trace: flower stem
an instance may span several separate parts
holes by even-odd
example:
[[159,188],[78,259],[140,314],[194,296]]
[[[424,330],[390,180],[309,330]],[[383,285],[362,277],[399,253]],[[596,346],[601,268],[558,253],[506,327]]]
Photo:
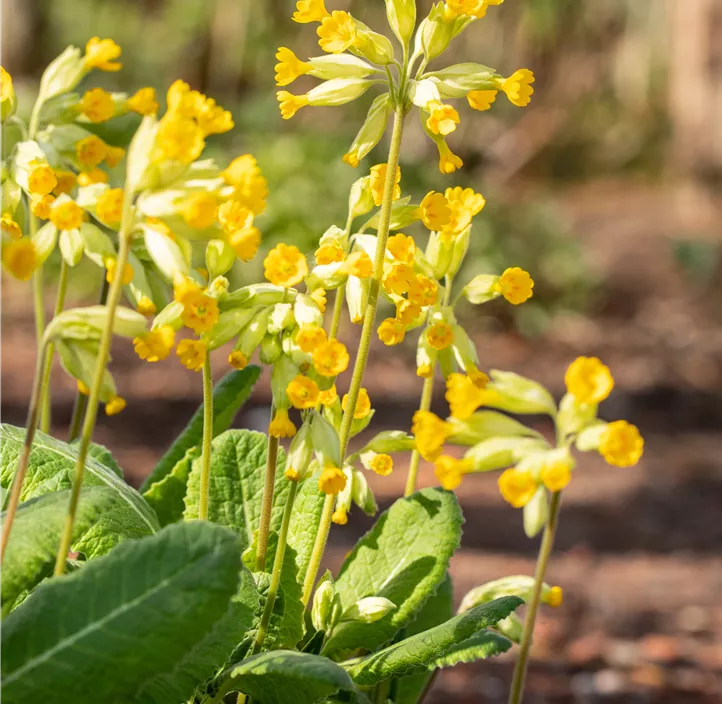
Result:
[[549,560],[552,552],[557,528],[561,501],[561,492],[554,492],[550,504],[550,514],[543,535],[536,566],[534,587],[529,601],[526,605],[526,610],[518,659],[516,663],[508,703],[513,704],[520,704],[522,699],[529,655],[537,613],[540,602],[544,579]]
[[210,353],[206,347],[205,359],[203,367],[203,415],[204,421],[202,443],[202,462],[200,482],[199,515],[200,520],[208,520],[210,491],[211,455],[211,446],[213,434],[213,389],[210,358]]
[[[420,453],[414,448],[410,459],[409,468],[404,496],[407,497],[414,493],[415,489],[420,461]],[[419,411],[428,411],[430,410],[433,393],[434,379],[433,369],[432,374],[424,380],[419,408]],[[433,367],[435,370],[435,362]]]
[[[268,435],[266,468],[257,546],[256,565],[256,571],[265,571],[268,542],[274,495],[279,443],[279,439],[269,432]],[[271,409],[271,420],[273,419],[274,409],[272,404]]]
[[[396,171],[398,166],[403,126],[406,110],[402,103],[395,108],[392,134],[387,163],[387,169],[378,227],[374,271],[370,282],[367,305],[351,382],[348,394],[347,409],[343,416],[340,431],[341,459],[343,464],[348,447],[354,414],[368,358],[371,340],[374,328],[390,222]],[[303,603],[307,604],[314,586],[329,534],[335,498],[329,495],[325,501],[322,515],[309,563],[304,580]]]
[[54,575],[58,576],[64,573],[67,556],[71,546],[75,517],[80,496],[88,451],[92,438],[95,426],[101,388],[110,352],[116,310],[121,298],[123,286],[122,277],[129,257],[131,222],[131,196],[126,192],[121,227],[119,233],[119,245],[116,272],[110,287],[107,304],[107,314],[105,324],[100,341],[99,350],[83,424],[65,528],[57,554]]

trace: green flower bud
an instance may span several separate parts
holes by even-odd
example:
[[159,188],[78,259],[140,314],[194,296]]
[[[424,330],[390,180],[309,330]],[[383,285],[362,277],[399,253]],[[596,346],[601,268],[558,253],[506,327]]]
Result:
[[294,472],[298,474],[298,480],[301,481],[310,475],[313,456],[313,447],[310,426],[310,422],[307,420],[292,439],[287,456],[286,461],[285,469],[287,473]]
[[494,69],[475,63],[463,63],[453,65],[441,70],[425,74],[424,78],[434,81],[441,98],[464,98],[470,91],[481,90],[498,90],[496,79],[497,75]]
[[[69,309],[54,317],[45,330],[44,341],[49,342],[64,339],[93,340],[99,339],[105,326],[108,314],[108,307],[100,305]],[[146,319],[136,311],[120,305],[116,310],[113,321],[113,334],[132,339],[146,331]]]
[[556,405],[551,395],[541,384],[514,373],[496,370],[491,370],[491,376],[492,380],[487,389],[496,392],[486,401],[487,406],[513,413],[544,413],[556,417]]
[[299,372],[298,367],[285,355],[281,355],[273,366],[271,378],[271,386],[274,404],[278,407],[287,408],[289,404],[287,399],[286,388]]
[[[68,375],[81,382],[87,387],[92,387],[99,350],[99,345],[97,341],[82,341],[74,340],[57,340],[54,347],[58,353],[61,365]],[[111,375],[106,368],[103,377],[100,393],[101,402],[106,403],[117,395],[115,384]]]
[[558,429],[563,436],[566,436],[578,433],[596,420],[597,412],[597,404],[583,404],[579,403],[574,395],[567,393],[562,399],[559,406],[559,412],[556,419],[556,424]]
[[360,279],[357,277],[349,276],[346,285],[346,302],[351,322],[356,324],[360,324],[364,321],[365,312],[367,307],[370,284],[369,279]]
[[607,428],[608,423],[600,421],[583,429],[577,436],[575,444],[578,450],[585,452],[594,451],[598,450],[601,442],[602,437]]
[[55,59],[46,68],[41,78],[39,87],[38,102],[43,102],[56,95],[72,91],[78,84],[87,72],[81,52],[77,47],[69,46]]
[[2,203],[2,209],[3,213],[9,213],[14,215],[22,203],[22,190],[20,186],[11,175],[11,171],[3,163],[2,170],[2,184],[0,188],[0,203]]
[[311,612],[311,618],[314,628],[318,631],[327,631],[333,626],[332,617],[335,602],[338,598],[335,593],[335,589],[333,580],[328,571],[316,588],[314,595]]
[[428,241],[425,256],[433,270],[434,277],[441,280],[446,274],[450,266],[453,252],[452,247],[443,239],[439,233],[432,232]]
[[158,314],[154,319],[150,329],[155,330],[162,326],[169,325],[177,332],[183,326],[182,317],[184,307],[179,301],[172,301],[164,308]]
[[33,167],[38,164],[47,164],[47,156],[38,143],[31,140],[16,143],[12,156],[11,167],[11,174],[16,183],[26,190],[28,189],[28,180],[29,174]]
[[321,466],[325,466],[329,465],[339,467],[341,463],[340,444],[338,434],[332,425],[322,416],[314,411],[311,423],[311,430],[314,450]]
[[394,55],[393,46],[390,40],[383,35],[373,31],[366,25],[354,18],[356,29],[356,39],[350,50],[354,53],[362,56],[375,64],[382,65],[388,65],[394,62]]
[[44,263],[50,255],[54,249],[58,238],[58,232],[56,227],[50,222],[48,222],[40,228],[32,238],[33,245],[34,245],[38,264]]
[[[391,209],[389,228],[395,230],[404,228],[420,219],[418,212],[418,207],[410,204],[411,198],[409,195],[393,202]],[[378,229],[380,215],[380,211],[377,211],[372,218],[363,225],[362,229]]]
[[328,290],[338,288],[346,280],[347,275],[340,270],[343,262],[335,262],[328,264],[315,266],[306,279],[307,290],[312,291],[321,288]]
[[547,493],[543,485],[540,485],[533,496],[523,508],[523,523],[525,534],[530,538],[534,538],[544,527],[549,517],[549,507],[547,497]]
[[[376,146],[384,134],[392,107],[390,96],[387,92],[375,98],[370,107],[365,121],[356,136],[349,150],[343,157],[344,162],[354,167]],[[366,209],[355,214],[362,215],[369,211],[373,206],[373,199],[369,191],[364,203],[371,199],[371,205]]]
[[218,321],[211,331],[207,335],[206,342],[210,350],[215,349],[228,342],[241,332],[257,313],[257,310],[253,308],[238,308],[227,311],[222,311],[219,315]]
[[448,19],[446,14],[445,3],[441,2],[433,5],[431,10],[428,16],[420,26],[418,31],[421,37],[421,45],[427,61],[437,57],[447,49],[454,35],[455,23],[453,19]]
[[512,613],[507,617],[498,622],[497,623],[494,628],[513,642],[519,644],[523,633],[523,626],[516,614]]
[[453,277],[457,274],[469,249],[470,241],[471,226],[470,226],[453,239],[449,264],[446,275]]
[[[83,246],[83,250],[87,257],[100,267],[104,267],[106,262],[109,257],[115,257],[116,253],[111,239],[96,226],[94,224],[85,222],[81,224],[79,233]],[[137,266],[133,265],[135,272]]]
[[[271,309],[267,308],[255,314],[251,321],[241,332],[237,343],[234,349],[241,352],[248,360],[255,350],[260,344],[267,332]],[[282,390],[285,392],[285,385]]]
[[373,492],[370,488],[363,472],[353,469],[350,483],[352,487],[352,501],[367,515],[372,516],[377,513],[378,507]]
[[[372,210],[374,206],[373,196],[369,186],[371,177],[367,176],[359,179],[352,184],[349,196],[349,211],[351,218],[355,218],[364,215]],[[352,159],[353,149],[352,144],[352,150],[344,156],[344,161],[354,166],[349,159]]]
[[144,241],[148,254],[163,276],[169,281],[173,281],[178,274],[186,276],[190,274],[190,260],[186,256],[179,243],[153,227],[145,223],[141,223],[140,227],[144,235]]
[[85,245],[78,229],[73,230],[65,230],[60,233],[58,244],[60,252],[64,260],[70,267],[74,267],[81,261]]
[[[535,582],[533,577],[525,575],[514,575],[495,580],[476,587],[469,591],[462,599],[458,612],[463,613],[475,607],[505,596],[516,595],[527,601],[531,597]],[[542,589],[542,602],[555,607],[560,603],[559,588],[543,582]]]
[[500,277],[497,275],[481,274],[472,279],[463,290],[463,295],[473,304],[482,304],[496,298],[500,295],[497,285]]
[[402,45],[407,46],[413,33],[416,23],[416,0],[386,0],[386,11],[389,24],[392,30]]
[[151,156],[155,146],[155,141],[158,128],[158,122],[155,116],[150,115],[143,118],[130,143],[127,155],[127,168],[125,188],[131,194],[146,188],[157,186],[161,178],[158,174],[150,173]]
[[233,249],[226,241],[219,239],[215,239],[209,241],[206,247],[206,252],[205,256],[207,269],[211,278],[221,276],[231,269],[236,259],[235,253]]
[[335,78],[327,81],[315,87],[307,93],[308,104],[314,106],[339,106],[355,100],[366,92],[373,84],[374,82],[359,78]]
[[227,309],[235,307],[271,306],[277,303],[294,301],[297,293],[294,289],[287,289],[281,286],[275,285],[268,283],[261,283],[243,287],[227,295],[219,304],[222,309]]
[[306,62],[312,67],[308,74],[322,80],[357,78],[364,78],[378,71],[374,67],[361,59],[353,55],[342,53],[344,54],[332,54],[311,58]]
[[280,358],[283,353],[281,342],[277,335],[273,335],[267,334],[260,343],[260,359],[263,364],[273,364]]
[[367,597],[360,600],[348,608],[341,616],[341,621],[356,621],[364,623],[374,623],[396,609],[396,605],[389,600],[383,597]]

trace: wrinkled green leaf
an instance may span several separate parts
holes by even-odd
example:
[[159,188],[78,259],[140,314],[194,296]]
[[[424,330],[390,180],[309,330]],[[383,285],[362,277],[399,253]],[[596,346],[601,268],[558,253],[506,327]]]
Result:
[[434,661],[433,666],[437,668],[451,667],[460,663],[470,663],[480,659],[484,659],[504,653],[511,647],[512,642],[503,636],[492,631],[483,630],[466,640],[453,647],[443,656]]
[[[90,443],[88,450],[88,455],[115,472],[119,477],[123,478],[124,474],[122,469],[113,456],[108,448],[98,443]],[[73,445],[80,441],[74,441]]]
[[185,507],[184,499],[187,491],[187,484],[193,460],[198,456],[198,448],[190,448],[185,455],[176,465],[173,470],[159,481],[154,483],[144,492],[143,497],[155,511],[161,525],[164,526],[182,519]]
[[229,600],[237,591],[241,566],[238,538],[222,527],[203,522],[173,524],[147,539],[122,543],[109,555],[93,561],[73,574],[49,581],[38,588],[32,597],[4,619],[2,633],[2,690],[4,704],[67,704],[94,704],[131,698],[147,681],[171,670],[209,631],[228,608]]
[[296,561],[300,575],[304,575],[309,563],[316,535],[315,527],[319,525],[325,501],[325,495],[318,489],[318,480],[320,472],[301,482],[295,501],[288,534],[288,545],[293,548],[296,553]]
[[[219,435],[229,428],[236,414],[248,398],[260,374],[260,368],[252,365],[242,370],[234,370],[227,374],[215,387],[213,393],[213,405],[214,413],[213,436]],[[200,448],[202,443],[203,419],[203,404],[200,405],[185,428],[176,439],[141,486],[141,491],[145,491],[154,483],[159,481],[169,473],[192,447]]]
[[[495,624],[513,612],[523,601],[516,596],[503,597],[460,614],[440,625],[411,637],[368,656],[347,668],[356,684],[373,685],[382,680],[466,661],[464,657],[484,657],[502,652],[511,645],[502,637],[494,634],[488,638],[481,638],[478,633]],[[468,641],[473,636],[478,636],[473,642]]]
[[[73,544],[73,550],[84,553],[89,559],[106,553],[119,543],[128,539],[137,539],[156,532],[160,527],[154,512],[137,492],[129,486],[112,470],[92,458],[87,457],[83,486],[106,486],[117,495],[117,500],[111,509],[102,515],[95,525]],[[70,488],[77,458],[77,448],[38,431],[36,434],[20,499],[23,502],[35,497]],[[0,428],[0,482],[5,489],[10,486],[17,467],[17,460],[23,446],[25,430],[4,423]]]
[[374,526],[358,543],[344,564],[336,582],[336,588],[341,600],[341,613],[360,599],[369,596],[383,596],[398,606],[393,612],[373,624],[346,622],[338,624],[324,649],[324,653],[362,648],[372,651],[391,639],[395,633],[410,623],[426,601],[436,590],[445,577],[450,558],[460,543],[462,518],[459,505],[454,494],[436,488],[420,490],[410,497],[398,500],[382,515]]

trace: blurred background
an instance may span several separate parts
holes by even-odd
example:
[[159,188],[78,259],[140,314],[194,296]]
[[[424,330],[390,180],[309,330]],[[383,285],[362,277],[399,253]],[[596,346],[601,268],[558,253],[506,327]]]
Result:
[[[645,457],[636,469],[617,469],[586,457],[566,494],[558,544],[548,580],[565,588],[564,606],[543,612],[535,641],[526,702],[722,702],[722,265],[722,0],[509,0],[463,34],[437,64],[476,60],[506,75],[526,66],[538,77],[531,106],[521,111],[501,99],[485,114],[460,106],[461,125],[448,141],[466,165],[451,177],[438,174],[436,151],[415,118],[409,119],[402,152],[403,188],[416,196],[453,185],[473,186],[489,203],[475,222],[465,278],[521,265],[536,279],[535,298],[518,308],[497,302],[461,315],[476,338],[484,367],[513,370],[539,380],[561,397],[565,367],[579,354],[596,355],[610,366],[618,385],[601,415],[637,423],[646,439]],[[287,123],[278,114],[273,77],[275,48],[289,45],[301,58],[319,54],[314,27],[291,22],[292,0],[2,0],[2,62],[14,78],[21,114],[29,114],[41,70],[70,42],[83,47],[90,36],[112,36],[123,48],[123,72],[91,76],[89,85],[132,92],[144,84],[163,92],[176,77],[209,94],[234,113],[235,130],[211,141],[211,154],[223,162],[248,151],[256,156],[270,184],[269,207],[258,221],[267,248],[282,240],[309,251],[329,224],[344,225],[348,187],[368,166],[385,160],[385,140],[356,171],[341,162],[373,96],[337,109],[305,109]],[[156,365],[141,364],[127,343],[114,348],[113,373],[129,408],[111,421],[101,416],[95,438],[110,447],[133,485],[139,483],[200,402],[200,379],[171,359]],[[462,549],[452,564],[457,598],[478,583],[510,574],[532,574],[537,544],[523,535],[520,513],[501,501],[493,476],[467,477],[458,492],[467,519]],[[32,381],[35,353],[30,288],[4,276],[2,328],[2,421],[23,424]],[[413,342],[390,353],[379,344],[365,380],[377,413],[374,428],[409,427],[422,385],[414,373]],[[511,658],[441,672],[428,702],[503,702],[511,672]],[[347,527],[333,529],[328,565],[336,566],[371,521],[355,510]],[[54,434],[66,436],[75,387],[58,369],[54,376]],[[378,31],[386,32],[382,1],[328,0],[329,9],[348,9]],[[261,382],[236,425],[263,430],[268,421],[269,386]],[[403,491],[405,467],[399,463],[391,478],[371,478],[382,509]],[[138,124],[125,117],[102,127],[101,137],[121,144]],[[94,300],[100,283],[86,277],[70,293],[70,305]],[[234,273],[240,283],[261,279],[263,255]],[[348,324],[341,335],[351,346],[359,330]],[[301,78],[292,91],[303,92],[314,83]],[[433,484],[433,472],[425,465],[421,482]],[[434,410],[445,413],[440,386]],[[47,309],[52,307],[52,263]],[[215,366],[222,376],[224,351]]]

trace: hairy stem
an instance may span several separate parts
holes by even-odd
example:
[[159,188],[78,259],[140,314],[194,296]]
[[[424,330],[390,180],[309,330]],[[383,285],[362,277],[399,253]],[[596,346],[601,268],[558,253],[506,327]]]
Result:
[[[258,537],[256,563],[256,571],[265,571],[268,542],[274,495],[279,443],[279,439],[269,432],[268,436],[266,469]],[[271,421],[275,410],[272,405],[271,410]]]
[[[411,455],[404,496],[407,497],[414,493],[416,488],[416,484],[420,462],[420,453],[415,448]],[[419,408],[419,411],[428,411],[430,410],[433,393],[434,379],[433,369],[432,374],[424,380]],[[434,370],[436,365],[434,363]]]
[[536,565],[534,586],[530,599],[526,605],[526,611],[518,659],[515,666],[508,704],[519,704],[522,700],[529,655],[537,613],[540,602],[543,584],[547,567],[553,548],[558,522],[561,499],[561,492],[554,492],[550,504],[550,514],[544,532]]
[[[406,109],[401,104],[395,109],[392,135],[387,164],[387,169],[383,197],[378,224],[374,272],[370,282],[368,300],[351,382],[348,394],[347,406],[342,419],[340,434],[341,455],[342,465],[346,454],[350,437],[354,412],[358,398],[368,358],[375,321],[390,221],[396,170],[399,163],[399,155]],[[335,500],[334,496],[326,496],[321,520],[304,580],[303,602],[307,605],[315,583],[328,538]]]
[[211,455],[211,446],[213,434],[213,388],[210,359],[210,353],[206,347],[205,359],[202,372],[203,378],[203,416],[204,422],[203,426],[201,472],[200,482],[199,515],[200,520],[208,520],[210,491]]

